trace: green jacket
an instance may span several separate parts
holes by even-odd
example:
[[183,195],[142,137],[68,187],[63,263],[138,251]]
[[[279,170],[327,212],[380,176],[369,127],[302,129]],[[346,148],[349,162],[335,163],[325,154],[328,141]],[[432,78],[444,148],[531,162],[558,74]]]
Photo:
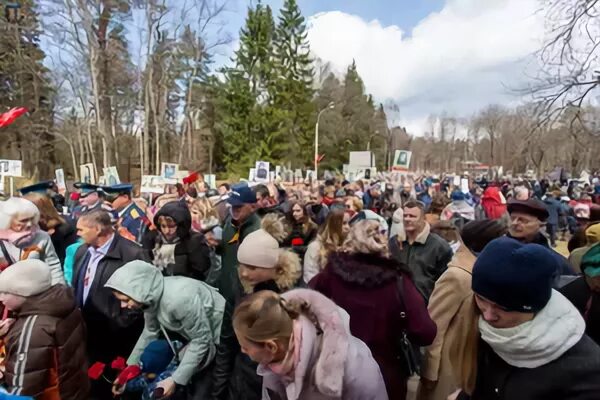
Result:
[[141,355],[148,344],[159,337],[163,328],[168,331],[176,333],[189,340],[179,364],[172,376],[177,384],[186,385],[194,373],[208,365],[214,357],[219,340],[225,305],[225,300],[215,289],[200,281],[180,276],[164,277],[156,267],[143,261],[137,260],[128,263],[116,271],[104,286],[122,293],[144,306],[145,327],[128,360],[128,365],[137,365]]
[[[239,228],[232,223],[231,216],[228,216],[224,223],[223,234],[220,249],[222,260],[222,264],[220,276],[217,285],[220,292],[228,302],[233,303],[235,298],[235,294],[239,285],[237,252],[239,245],[247,235],[259,229],[261,225],[261,220],[256,214],[252,214]],[[237,240],[234,238],[239,229],[239,235]]]

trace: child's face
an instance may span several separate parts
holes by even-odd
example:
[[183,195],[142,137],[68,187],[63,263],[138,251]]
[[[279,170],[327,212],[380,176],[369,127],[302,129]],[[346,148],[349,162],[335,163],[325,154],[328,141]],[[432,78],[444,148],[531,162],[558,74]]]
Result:
[[6,308],[12,311],[16,311],[20,309],[20,308],[24,303],[26,299],[25,297],[7,293],[0,293],[0,302],[3,303]]

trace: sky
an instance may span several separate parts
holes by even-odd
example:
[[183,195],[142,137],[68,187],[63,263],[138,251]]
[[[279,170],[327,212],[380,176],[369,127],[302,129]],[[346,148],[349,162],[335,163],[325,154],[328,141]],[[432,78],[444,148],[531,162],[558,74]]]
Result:
[[[535,71],[536,65],[532,55],[541,45],[544,33],[543,16],[537,12],[540,0],[298,0],[299,5],[308,22],[308,37],[313,55],[331,64],[334,71],[341,75],[352,60],[356,60],[358,71],[364,81],[366,89],[378,102],[387,103],[392,102],[399,106],[399,112],[390,114],[390,124],[405,126],[412,133],[420,135],[424,133],[429,115],[445,113],[459,117],[469,117],[489,104],[516,105],[522,100],[515,93]],[[227,29],[235,39],[223,52],[226,59],[237,45],[236,38],[246,15],[247,0],[230,0],[228,7]],[[266,0],[276,14],[284,0]]]

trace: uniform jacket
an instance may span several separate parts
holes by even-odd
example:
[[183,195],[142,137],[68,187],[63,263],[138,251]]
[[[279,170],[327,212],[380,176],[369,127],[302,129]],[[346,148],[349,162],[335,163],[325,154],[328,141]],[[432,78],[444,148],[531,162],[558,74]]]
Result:
[[72,290],[63,285],[54,285],[44,293],[28,298],[18,313],[15,323],[6,336],[7,357],[5,381],[9,392],[18,395],[31,396],[38,400],[87,400],[89,387],[85,349],[85,328],[81,312],[76,308]]
[[225,300],[215,289],[202,282],[187,277],[165,277],[156,269],[146,269],[135,271],[126,269],[116,272],[106,284],[107,289],[113,289],[126,295],[144,305],[144,329],[128,359],[128,365],[137,365],[144,350],[149,343],[158,338],[164,330],[176,333],[188,341],[179,365],[171,376],[177,384],[186,385],[196,370],[206,367],[214,358],[219,339],[225,306]]
[[294,371],[294,375],[291,381],[285,380],[263,365],[259,365],[258,374],[263,376],[263,399],[300,400],[331,400],[335,399],[354,400],[387,400],[388,398],[381,373],[367,346],[350,333],[348,313],[336,306],[333,302],[317,292],[306,289],[297,289],[285,293],[281,296],[287,300],[297,299],[306,301],[315,315],[323,333],[318,335],[315,325],[303,315],[299,316],[302,327],[302,338],[300,350],[300,360]]
[[419,234],[414,243],[410,244],[406,240],[399,244],[396,236],[392,237],[389,243],[392,256],[400,263],[408,266],[412,273],[414,282],[418,289],[427,301],[432,293],[435,283],[446,269],[448,264],[452,258],[453,254],[451,249],[447,242],[439,236],[430,232],[430,225],[426,224],[424,230]]
[[[408,371],[404,371],[402,365],[398,360],[400,356],[398,340],[404,329],[414,345],[429,345],[436,336],[436,326],[429,316],[424,300],[416,288],[409,275],[401,271],[397,261],[372,254],[361,254],[333,253],[329,258],[326,268],[310,281],[309,286],[325,295],[346,311],[350,317],[350,332],[368,346],[380,368],[386,385],[388,395],[390,399],[404,399],[406,395],[406,382],[408,378]],[[404,298],[400,302],[397,275],[402,274]],[[407,320],[400,319],[402,312],[406,313]]]
[[[462,244],[449,264],[447,269],[436,283],[428,307],[429,314],[437,326],[437,336],[431,345],[426,348],[421,372],[421,376],[431,381],[437,382],[434,388],[430,389],[420,388],[419,399],[444,400],[459,387],[470,386],[459,372],[465,367],[464,361],[456,356],[452,357],[449,351],[451,346],[464,344],[469,332],[472,332],[477,320],[472,308],[473,293],[471,289],[471,279],[473,267],[476,257]],[[458,354],[465,354],[459,350]]]
[[228,216],[224,224],[221,245],[219,249],[222,256],[222,262],[221,273],[217,285],[219,291],[225,298],[229,302],[234,303],[235,299],[235,294],[239,285],[237,252],[239,245],[247,235],[259,229],[261,221],[256,214],[252,214],[239,226],[234,225],[230,216]]
[[[177,235],[180,241],[175,245],[174,252],[174,263],[167,266],[163,271],[164,276],[183,276],[200,280],[205,280],[211,265],[210,253],[210,249],[203,235],[191,231],[192,222],[190,213],[186,206],[176,202],[171,202],[162,207],[157,213],[154,218],[154,224],[158,227],[158,219],[162,216],[169,216],[177,223]],[[153,250],[160,245],[160,234],[158,230],[153,230],[146,233],[142,244],[150,261],[154,258]]]
[[[101,361],[105,363],[110,363],[118,356],[125,356],[130,353],[143,328],[143,313],[121,309],[120,303],[114,296],[110,289],[104,288],[105,284],[115,271],[130,261],[144,259],[144,254],[140,246],[115,234],[113,241],[105,257],[100,260],[86,303],[81,307],[88,331],[88,356],[92,362]],[[87,258],[88,245],[83,244],[76,250],[72,284],[73,288],[78,288],[79,281],[86,272],[82,269],[87,268]]]
[[589,337],[584,335],[578,343],[556,360],[536,368],[519,368],[511,366],[501,359],[485,342],[480,341],[479,350],[476,388],[472,396],[461,395],[458,400],[591,400],[600,399],[600,348]]

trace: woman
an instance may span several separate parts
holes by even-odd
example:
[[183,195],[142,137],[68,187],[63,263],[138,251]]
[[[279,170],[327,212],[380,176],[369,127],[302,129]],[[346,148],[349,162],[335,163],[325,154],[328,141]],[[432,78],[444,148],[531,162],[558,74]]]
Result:
[[577,310],[563,295],[552,289],[555,273],[558,267],[556,259],[550,250],[538,244],[525,244],[504,236],[489,243],[478,257],[473,269],[472,284],[476,309],[479,345],[466,351],[476,351],[477,362],[474,366],[475,386],[470,396],[464,391],[458,394],[458,399],[484,400],[493,399],[529,400],[534,399],[589,400],[600,398],[600,348],[585,333],[585,322]]
[[329,254],[336,251],[341,247],[350,228],[349,222],[350,220],[350,215],[341,210],[333,210],[328,215],[324,225],[320,229],[316,239],[310,243],[307,249],[304,260],[304,270],[303,274],[304,282],[308,283],[311,279],[321,271],[325,265]]
[[205,280],[211,264],[210,257],[210,250],[203,235],[191,231],[192,220],[190,212],[185,205],[178,202],[170,202],[163,206],[154,216],[154,225],[158,228],[144,236],[142,244],[153,264],[166,276],[180,275],[200,280]]
[[[467,333],[472,332],[475,320],[472,316],[473,306],[471,284],[471,275],[476,256],[491,241],[506,234],[507,230],[506,226],[496,220],[471,221],[465,225],[458,238],[448,235],[447,241],[459,244],[447,269],[437,281],[428,305],[429,314],[436,324],[438,332],[434,341],[425,351],[421,373],[421,378],[417,398],[421,400],[444,400],[459,387],[471,387],[475,382],[469,381],[471,376],[462,372],[469,367],[469,363],[477,361],[460,358],[466,353],[460,350],[476,346],[478,340]],[[450,354],[451,347],[456,349]],[[445,224],[449,222],[441,222],[437,224]]]
[[[162,397],[171,397],[178,386],[183,387],[188,386],[186,390],[197,397],[190,398],[205,398],[202,392],[208,389],[207,380],[212,374],[201,372],[211,364],[215,356],[225,307],[225,299],[213,288],[202,282],[182,276],[164,277],[157,268],[143,261],[137,260],[126,264],[115,272],[105,285],[121,303],[122,308],[144,311],[145,327],[127,362],[130,367],[139,364],[141,354],[149,343],[161,337],[170,341],[174,336],[185,340],[186,345],[180,355],[179,365],[171,377],[159,382],[158,387],[164,390]],[[115,387],[114,394],[122,394],[122,387]],[[192,378],[198,371],[202,374],[196,379]]]
[[[435,339],[436,329],[434,322],[429,318],[424,300],[416,288],[406,267],[389,258],[388,238],[376,221],[363,220],[353,225],[341,251],[330,255],[326,268],[311,280],[309,286],[327,296],[350,314],[350,330],[353,335],[365,342],[370,349],[382,372],[389,399],[402,400],[406,398],[409,371],[403,370],[398,344],[398,339],[405,331],[413,344],[421,346],[430,344]],[[406,321],[400,316],[406,312]],[[399,285],[402,285],[402,294],[399,293]]]
[[[259,291],[268,290],[278,293],[283,293],[296,287],[301,277],[301,265],[298,255],[292,251],[280,248],[276,237],[280,237],[284,231],[283,218],[273,214],[269,214],[263,218],[260,229],[249,234],[239,246],[237,256],[239,264],[238,272],[243,291],[239,298]],[[239,352],[239,345],[235,340],[231,324],[231,311],[225,315],[213,381],[213,398],[222,399],[260,399],[262,379],[256,375],[257,363],[253,361],[244,354]]]
[[345,201],[345,204],[346,212],[349,213],[350,217],[352,217],[356,214],[363,210],[363,203],[358,197],[354,196],[348,196]]
[[263,377],[263,398],[287,400],[338,399],[353,400],[384,400],[388,398],[380,371],[367,346],[351,334],[348,328],[348,315],[330,300],[316,292],[304,289],[296,289],[280,295],[270,291],[262,291],[249,296],[236,307],[233,319],[233,326],[243,352],[259,364],[257,373]]
[[33,203],[23,198],[12,197],[0,204],[0,271],[21,260],[30,259],[38,259],[45,262],[50,269],[53,285],[65,283],[60,261],[56,253],[49,234],[39,229],[38,223],[40,219],[40,212]]
[[509,222],[506,200],[498,187],[490,186],[485,190],[481,199],[481,202],[476,211],[478,218],[476,219],[484,219],[497,220],[502,219],[505,223]]
[[312,242],[316,236],[318,227],[310,218],[306,213],[304,204],[298,202],[290,202],[290,211],[287,218],[291,225],[291,232],[290,234],[283,243],[284,247],[291,247],[303,260],[308,244]]
[[60,261],[61,265],[64,265],[67,247],[77,242],[78,240],[74,221],[66,218],[59,214],[54,206],[52,201],[48,196],[38,193],[32,192],[23,197],[36,205],[40,213],[39,225],[41,229],[49,234],[53,245]]
[[218,214],[207,197],[203,197],[194,200],[190,207],[190,211],[192,219],[192,230],[195,232],[201,232],[204,230],[209,229],[216,225],[220,225]]

